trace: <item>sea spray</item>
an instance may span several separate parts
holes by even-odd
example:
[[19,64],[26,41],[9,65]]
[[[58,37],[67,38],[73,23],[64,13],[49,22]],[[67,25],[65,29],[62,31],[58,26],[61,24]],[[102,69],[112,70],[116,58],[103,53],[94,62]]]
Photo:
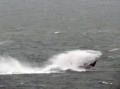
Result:
[[65,72],[67,70],[78,71],[78,72],[82,71],[86,71],[86,69],[82,67],[79,66],[83,66],[83,64],[87,62],[88,63],[95,62],[93,61],[98,60],[95,58],[99,58],[102,54],[101,52],[92,50],[71,50],[73,51],[68,51],[55,55],[54,55],[49,59],[48,59],[47,63],[45,63],[43,67],[37,66],[39,67],[34,67],[30,65],[31,63],[24,62],[24,63],[19,61],[18,59],[8,56],[1,56],[0,59],[0,74],[34,74],[32,73],[36,74],[37,72],[37,74],[44,73],[58,73]]
[[0,73],[3,74],[13,74],[26,73],[31,73],[32,71],[32,67],[28,66],[28,64],[27,63],[23,63],[12,57],[8,56],[1,56],[0,59]]
[[84,65],[84,63],[88,63],[88,65],[92,62],[93,62],[98,59],[95,58],[99,58],[102,54],[101,52],[92,50],[73,50],[71,51],[67,51],[63,53],[57,54],[59,55],[55,55],[47,61],[51,62],[51,64],[53,67],[53,69],[57,69],[58,68],[60,70],[66,70],[81,71],[85,71],[87,70],[83,67],[79,67]]

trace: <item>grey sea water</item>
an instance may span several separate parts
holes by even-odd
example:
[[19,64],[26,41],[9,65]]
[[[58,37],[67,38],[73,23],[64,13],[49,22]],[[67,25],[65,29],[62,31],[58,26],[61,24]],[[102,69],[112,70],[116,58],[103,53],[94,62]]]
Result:
[[33,66],[42,66],[44,62],[46,62],[52,55],[66,51],[77,49],[82,49],[86,50],[88,49],[101,51],[103,55],[99,58],[96,65],[94,69],[98,71],[77,72],[71,71],[67,71],[63,73],[51,73],[47,74],[42,73],[38,74],[8,74],[0,75],[0,89],[120,89],[120,1],[118,0],[1,0],[0,3],[0,53],[1,57],[0,60],[4,59],[6,60],[0,69],[1,70],[6,67],[9,70],[10,65],[13,70],[16,66],[15,63],[8,63],[10,59],[8,55],[12,58],[15,58],[21,62],[25,62],[30,64]]

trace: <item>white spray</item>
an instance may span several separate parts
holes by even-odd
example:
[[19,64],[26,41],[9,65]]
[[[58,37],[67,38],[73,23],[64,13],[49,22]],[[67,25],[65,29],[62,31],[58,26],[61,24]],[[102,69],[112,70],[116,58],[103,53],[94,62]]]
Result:
[[62,71],[62,72],[67,70],[78,71],[86,71],[86,69],[81,67],[80,69],[80,66],[83,66],[84,62],[85,63],[91,64],[89,63],[96,61],[94,60],[98,60],[95,58],[99,58],[102,54],[101,52],[92,50],[72,50],[74,51],[69,51],[55,55],[49,59],[48,58],[47,64],[45,63],[44,67],[33,67],[27,64],[21,62],[16,59],[9,56],[5,57],[6,56],[0,57],[0,74],[23,74],[40,73],[58,73]]

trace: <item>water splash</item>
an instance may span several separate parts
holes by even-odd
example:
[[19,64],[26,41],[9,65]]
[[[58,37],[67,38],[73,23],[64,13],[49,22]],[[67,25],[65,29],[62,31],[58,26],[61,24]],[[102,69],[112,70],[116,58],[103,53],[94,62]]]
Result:
[[25,64],[21,62],[16,59],[9,56],[1,56],[0,59],[0,74],[13,74],[26,73],[32,73],[33,71],[31,67],[26,64]]
[[98,60],[95,58],[99,58],[102,54],[101,52],[92,50],[75,50],[71,51],[67,51],[63,53],[57,54],[59,55],[54,55],[53,57],[48,60],[51,64],[53,66],[53,70],[54,68],[57,69],[62,70],[67,71],[65,70],[80,71],[86,71],[85,66],[84,64],[89,65],[89,64],[95,62],[93,61]]
[[0,59],[0,74],[24,74],[39,73],[37,74],[42,73],[56,73],[65,72],[66,70],[79,71],[79,72],[81,71],[85,71],[87,70],[83,67],[85,63],[91,64],[89,63],[96,61],[94,60],[98,60],[95,58],[99,58],[102,54],[101,52],[92,50],[72,50],[74,51],[69,51],[55,55],[49,59],[48,60],[44,65],[43,67],[32,67],[29,62],[29,64],[27,63],[23,63],[12,57],[8,56],[1,56]]

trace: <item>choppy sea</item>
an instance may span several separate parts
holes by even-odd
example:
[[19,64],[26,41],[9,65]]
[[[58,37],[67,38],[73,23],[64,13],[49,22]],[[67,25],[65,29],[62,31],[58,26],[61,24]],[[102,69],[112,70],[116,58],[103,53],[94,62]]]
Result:
[[[0,89],[120,89],[120,1],[118,0],[58,0],[1,0],[0,3]],[[79,71],[76,69],[79,64],[82,64],[81,60],[87,61],[88,60],[94,59],[96,53],[97,52],[103,54],[97,58],[97,62],[95,66],[89,70],[84,71],[80,69]],[[88,57],[87,50],[95,50],[96,52],[92,52],[92,55]],[[80,56],[75,56],[79,52],[76,50],[80,50]],[[69,65],[69,62],[73,64],[73,66]],[[74,52],[71,54],[70,52]]]

